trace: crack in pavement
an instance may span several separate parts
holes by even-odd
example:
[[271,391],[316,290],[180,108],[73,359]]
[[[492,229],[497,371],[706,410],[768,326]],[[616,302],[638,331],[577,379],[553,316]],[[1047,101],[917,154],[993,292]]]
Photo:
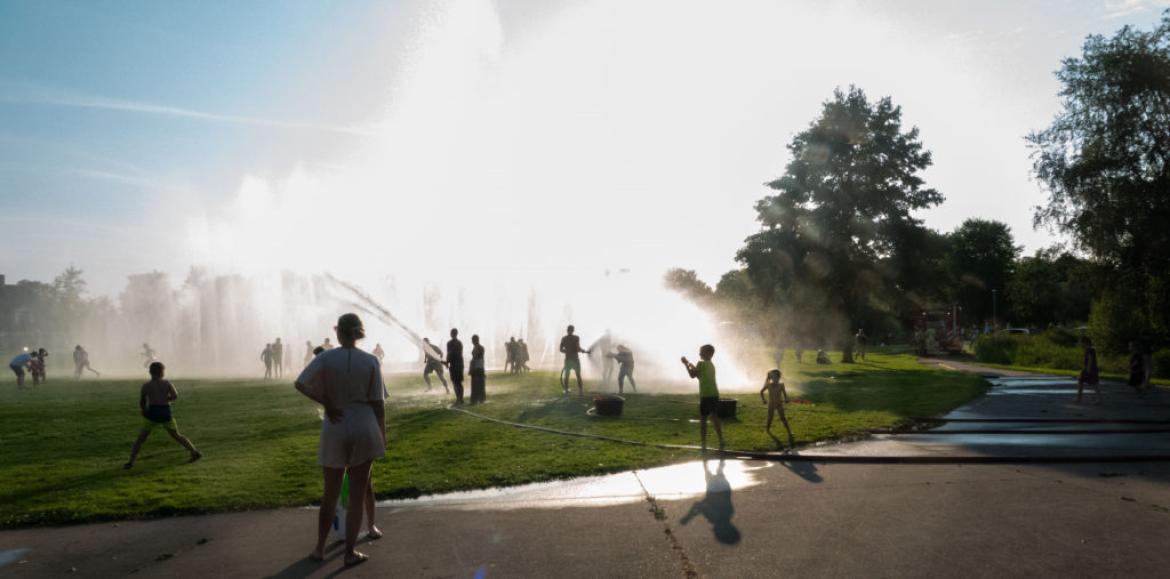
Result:
[[634,470],[633,474],[639,485],[642,489],[646,501],[650,506],[649,510],[657,521],[661,522],[666,536],[671,545],[672,550],[676,551],[679,555],[683,572],[685,577],[692,578],[698,577],[698,574],[669,523],[664,509],[658,505],[657,500],[648,490],[638,473]]

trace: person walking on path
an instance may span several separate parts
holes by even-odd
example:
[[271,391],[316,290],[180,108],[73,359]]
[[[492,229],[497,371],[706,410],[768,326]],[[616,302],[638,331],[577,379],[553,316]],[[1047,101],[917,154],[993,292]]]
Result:
[[17,385],[19,389],[23,389],[25,373],[26,369],[30,369],[34,361],[34,354],[29,352],[22,352],[10,360],[10,369],[15,373],[17,380]]
[[855,337],[855,351],[861,360],[866,360],[866,351],[868,339],[863,329],[859,329]]
[[579,395],[583,395],[583,385],[581,375],[581,366],[578,354],[583,353],[589,354],[590,351],[580,348],[580,337],[574,334],[575,328],[572,324],[567,327],[567,333],[560,342],[559,351],[565,355],[564,365],[561,374],[561,383],[564,395],[569,395],[569,378],[571,372],[575,372]]
[[176,422],[173,417],[171,405],[178,397],[177,390],[171,382],[165,379],[165,365],[161,362],[156,361],[151,363],[149,370],[151,380],[142,385],[139,398],[140,411],[145,421],[134,444],[128,461],[123,468],[127,470],[133,468],[136,459],[146,439],[156,427],[162,426],[174,440],[184,447],[190,454],[189,462],[195,462],[203,456],[188,438],[179,433]]
[[717,412],[719,400],[719,394],[716,379],[716,371],[712,361],[715,350],[711,344],[701,346],[699,355],[702,360],[696,364],[691,364],[684,355],[681,360],[691,378],[697,378],[699,382],[700,402],[699,412],[700,416],[701,450],[706,453],[707,445],[707,428],[708,418],[712,422],[719,441],[719,447],[721,451],[726,447],[722,432],[720,419]]
[[[762,402],[768,406],[768,412],[765,429],[770,432],[774,414],[777,414],[787,433],[790,446],[794,445],[794,437],[786,417],[784,405],[789,401],[785,385],[781,380],[782,374],[779,369],[772,369],[767,373],[766,380],[760,392]],[[768,396],[765,400],[765,391]]]
[[485,402],[486,396],[485,348],[480,344],[479,335],[473,335],[471,339],[473,345],[469,367],[469,375],[471,379],[471,389],[470,400],[471,404],[480,404]]
[[1082,370],[1078,378],[1078,385],[1076,403],[1081,403],[1084,386],[1087,384],[1093,387],[1095,394],[1095,403],[1101,403],[1101,396],[1099,384],[1099,372],[1097,356],[1095,349],[1090,338],[1086,336],[1081,338],[1081,343],[1084,349]]
[[73,357],[75,365],[75,379],[79,380],[81,378],[83,371],[87,369],[92,372],[97,376],[100,377],[100,372],[97,371],[90,366],[89,353],[80,345],[76,345],[73,353]]
[[310,340],[306,340],[306,350],[305,355],[303,361],[303,367],[307,367],[316,354],[315,351],[316,348],[313,345]]
[[373,349],[372,353],[378,360],[380,364],[384,362],[385,352],[380,343],[377,343],[374,349]]
[[462,405],[464,390],[463,386],[464,370],[463,345],[461,341],[457,339],[458,334],[458,330],[454,328],[450,331],[451,338],[446,345],[446,358],[445,362],[449,371],[456,398],[455,405]]
[[444,377],[442,358],[442,354],[438,348],[429,342],[429,338],[423,338],[424,369],[423,378],[427,386],[427,392],[431,391],[432,387],[430,376],[431,373],[435,373],[444,387],[445,393],[451,393],[448,384]]
[[335,329],[340,347],[325,351],[313,358],[295,381],[295,389],[324,407],[326,418],[322,423],[319,446],[318,461],[323,470],[324,494],[319,512],[317,545],[309,557],[314,561],[323,561],[325,545],[328,538],[343,480],[348,473],[350,497],[361,497],[350,501],[346,513],[345,566],[350,567],[364,562],[369,558],[355,549],[366,505],[372,461],[385,456],[386,443],[384,402],[386,391],[379,363],[374,356],[357,348],[355,343],[366,336],[363,325],[357,314],[347,313],[339,318]]
[[1131,342],[1130,373],[1128,383],[1135,388],[1140,396],[1145,397],[1151,388],[1152,355],[1148,346],[1143,339]]

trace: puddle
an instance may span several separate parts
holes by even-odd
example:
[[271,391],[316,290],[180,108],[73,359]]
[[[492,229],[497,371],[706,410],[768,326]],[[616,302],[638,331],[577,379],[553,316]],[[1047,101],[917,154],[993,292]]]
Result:
[[0,568],[2,568],[17,562],[21,560],[30,550],[26,548],[21,548],[17,549],[0,550]]
[[[605,506],[643,502],[646,492],[661,500],[675,500],[703,496],[707,491],[708,478],[716,473],[720,460],[711,460],[706,463],[707,470],[705,475],[703,460],[657,468],[509,487],[433,495],[414,499],[379,501],[378,507],[405,507],[448,508],[466,510],[508,510],[528,508],[558,508],[578,506]],[[725,460],[723,464],[722,474],[731,490],[746,488],[759,484],[759,471],[773,466],[771,462],[759,461]]]

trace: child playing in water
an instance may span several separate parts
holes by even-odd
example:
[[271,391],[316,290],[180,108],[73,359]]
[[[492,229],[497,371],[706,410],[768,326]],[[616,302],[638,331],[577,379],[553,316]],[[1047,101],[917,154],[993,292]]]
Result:
[[715,352],[714,346],[707,344],[700,347],[700,355],[701,361],[697,364],[691,364],[684,355],[681,360],[690,377],[699,379],[700,403],[700,417],[701,449],[706,452],[707,428],[708,417],[712,422],[719,440],[719,449],[724,450],[725,444],[721,427],[721,421],[717,412],[719,397],[715,368],[711,360]]
[[[778,415],[787,432],[790,446],[794,444],[794,438],[786,418],[784,406],[789,400],[784,383],[780,382],[782,374],[779,369],[772,369],[767,373],[766,380],[760,392],[762,402],[768,406],[768,413],[766,425],[766,430],[770,431],[774,413]],[[764,396],[767,391],[768,399]]]
[[149,434],[158,426],[164,427],[170,436],[190,452],[190,463],[199,460],[202,456],[189,439],[179,433],[171,412],[171,402],[177,399],[177,390],[172,383],[164,379],[165,367],[161,362],[154,361],[149,365],[151,380],[142,386],[139,401],[142,415],[146,420],[133,446],[129,461],[124,465],[124,469],[131,469],[142,446]]

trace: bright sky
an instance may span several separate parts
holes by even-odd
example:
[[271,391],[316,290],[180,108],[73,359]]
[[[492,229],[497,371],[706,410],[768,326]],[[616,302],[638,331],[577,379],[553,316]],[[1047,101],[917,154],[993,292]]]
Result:
[[[785,144],[814,117],[834,87],[857,84],[874,97],[891,95],[935,156],[927,181],[948,198],[942,206],[923,215],[929,225],[946,231],[972,216],[1005,220],[1028,251],[1055,241],[1031,227],[1032,208],[1046,197],[1031,177],[1024,135],[1047,124],[1057,109],[1055,72],[1061,58],[1078,54],[1085,35],[1154,24],[1167,0],[1003,1],[633,2],[629,1],[271,2],[44,2],[0,2],[0,274],[46,281],[71,264],[85,269],[95,294],[117,294],[127,274],[159,268],[181,278],[192,263],[232,272],[285,267],[306,271],[370,266],[407,276],[476,278],[485,271],[592,271],[622,267],[651,271],[684,265],[712,282],[733,266],[734,252],[756,227],[752,206],[787,163]],[[355,245],[338,266],[338,246]]]

